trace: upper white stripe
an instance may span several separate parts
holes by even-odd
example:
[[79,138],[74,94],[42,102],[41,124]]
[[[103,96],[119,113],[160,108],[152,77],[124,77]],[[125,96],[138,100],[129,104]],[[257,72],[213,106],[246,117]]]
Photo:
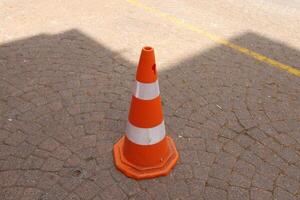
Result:
[[140,128],[135,126],[129,122],[128,122],[126,130],[126,135],[129,140],[136,144],[143,145],[148,145],[155,144],[161,141],[165,136],[165,125],[163,120],[162,123],[152,128]]
[[140,99],[145,100],[150,100],[155,98],[160,95],[158,80],[154,81],[156,82],[150,83],[142,83],[138,81],[136,81],[135,87],[133,92],[134,96]]

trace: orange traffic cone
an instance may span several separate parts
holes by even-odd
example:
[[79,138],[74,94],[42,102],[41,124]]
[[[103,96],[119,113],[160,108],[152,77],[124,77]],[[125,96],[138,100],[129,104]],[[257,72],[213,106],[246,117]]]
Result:
[[144,47],[142,50],[136,76],[136,84],[134,93],[132,99],[128,122],[125,135],[114,145],[114,156],[116,167],[126,175],[136,179],[142,179],[151,178],[168,174],[176,163],[179,156],[174,143],[170,137],[166,136],[161,103],[154,53],[154,49],[151,47]]

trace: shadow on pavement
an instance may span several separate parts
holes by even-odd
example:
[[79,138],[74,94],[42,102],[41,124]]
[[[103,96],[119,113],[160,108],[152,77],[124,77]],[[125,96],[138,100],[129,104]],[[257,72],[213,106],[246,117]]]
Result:
[[[136,66],[109,49],[77,30],[71,30],[55,35],[44,34],[0,45],[0,172],[12,171],[11,180],[1,184],[0,199],[19,199],[26,191],[26,187],[36,188],[38,198],[63,199],[71,195],[76,195],[83,199],[89,199],[97,195],[103,199],[146,198],[160,198],[164,199],[189,198],[221,199],[239,193],[242,199],[246,199],[252,189],[257,188],[280,199],[281,195],[290,195],[296,198],[296,193],[279,182],[285,190],[266,186],[256,179],[265,176],[271,186],[281,174],[289,180],[299,183],[300,179],[300,82],[299,78],[222,46],[217,46],[186,59],[164,71],[160,71],[160,84],[164,107],[167,129],[176,142],[181,158],[171,175],[152,181],[135,182],[126,178],[114,169],[112,159],[112,146],[124,132]],[[300,66],[300,52],[287,46],[254,33],[249,32],[229,40],[292,66]],[[240,188],[235,179],[237,175],[243,177],[244,185]],[[274,156],[278,159],[276,163]]]

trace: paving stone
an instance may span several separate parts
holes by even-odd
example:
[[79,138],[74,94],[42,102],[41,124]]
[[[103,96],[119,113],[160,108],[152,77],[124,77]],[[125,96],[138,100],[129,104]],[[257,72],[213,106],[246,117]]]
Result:
[[91,122],[84,124],[84,128],[86,133],[92,135],[97,135],[99,131],[100,127],[100,124],[97,122]]
[[51,199],[62,200],[67,197],[68,193],[60,186],[56,184],[54,185],[53,185],[49,191],[50,192],[44,193],[41,197],[40,195],[40,199]]
[[201,132],[201,131],[195,128],[189,127],[190,126],[185,126],[183,133],[182,131],[182,136],[187,138],[200,137],[202,133]]
[[220,134],[220,136],[230,139],[232,139],[237,136],[237,133],[227,128],[223,128]]
[[202,165],[192,165],[192,169],[194,176],[194,178],[196,178],[200,180],[206,180],[208,177],[209,172],[210,168],[210,167]]
[[16,146],[23,142],[26,138],[28,136],[20,131],[18,131],[14,133],[9,135],[8,139],[7,137],[6,140],[5,139],[4,143],[9,145]]
[[222,146],[218,141],[219,140],[206,140],[206,146],[207,152],[215,153],[219,153],[221,149],[221,145]]
[[[69,194],[65,200],[80,200],[80,197],[77,195],[73,193],[72,193],[70,194]],[[97,200],[95,197],[93,200]]]
[[296,200],[296,197],[290,193],[278,187],[276,187],[274,191],[274,197],[275,199],[286,200]]
[[217,165],[225,168],[232,168],[235,164],[236,160],[237,159],[228,153],[223,152],[219,154],[218,155],[216,159],[216,163],[219,164]]
[[264,161],[260,158],[253,152],[248,150],[249,151],[245,151],[241,156],[241,159],[257,167],[262,165]]
[[282,147],[282,145],[280,144],[272,138],[270,137],[264,139],[263,138],[262,143],[274,151],[277,152],[281,151]]
[[80,159],[76,154],[72,154],[66,161],[64,164],[64,166],[69,167],[75,167],[79,166],[81,161]]
[[248,178],[252,178],[253,174],[254,176],[255,171],[255,167],[252,165],[242,160],[238,160],[235,166],[234,171],[238,172],[237,173],[247,177]]
[[300,179],[300,173],[299,168],[293,165],[289,165],[285,170],[284,168],[285,173],[290,177],[298,181],[299,183]]
[[209,172],[209,176],[223,180],[227,181],[230,177],[231,171],[231,169],[227,168],[225,168],[221,166],[214,164],[211,168]]
[[272,193],[269,191],[257,188],[251,188],[250,197],[251,200],[269,200],[273,199]]
[[192,198],[190,199],[194,198],[203,199],[204,197],[203,198],[205,187],[205,182],[204,180],[200,180],[196,178],[191,178],[193,179],[188,179],[187,178],[186,183],[189,189],[189,195],[190,193],[189,197],[184,197],[187,198]]
[[24,189],[20,187],[10,187],[6,188],[1,188],[0,191],[0,199],[8,200],[12,200],[19,199],[22,197]]
[[8,138],[11,133],[6,130],[0,129],[0,142],[2,142],[7,138]]
[[281,158],[276,154],[273,154],[273,155],[267,158],[266,161],[272,165],[277,167],[281,169],[282,170],[283,170],[287,169],[289,165]]
[[259,142],[268,137],[264,132],[257,128],[253,128],[255,129],[248,130],[247,133],[250,137],[251,135],[251,138],[253,138],[257,141]]
[[96,145],[97,151],[98,154],[100,155],[106,153],[111,152],[113,147],[113,142],[108,140],[98,140]]
[[59,171],[63,166],[63,162],[61,161],[50,157],[50,158],[46,160],[41,169],[45,171]]
[[178,180],[182,179],[186,179],[191,178],[193,177],[193,173],[192,168],[190,165],[184,164],[181,164],[177,165],[175,169],[174,169],[172,173],[173,173],[174,178]]
[[59,180],[59,176],[56,174],[52,172],[44,172],[41,176],[38,182],[37,187],[43,190],[48,190]]
[[80,141],[82,144],[83,148],[95,147],[96,145],[96,135],[88,135],[90,136],[85,136],[81,138],[80,137]]
[[91,199],[97,194],[98,190],[98,188],[96,184],[90,181],[85,181],[84,183],[79,186],[79,187],[75,189],[75,193],[82,199],[87,200]]
[[217,156],[213,153],[211,153],[203,151],[198,151],[198,156],[199,164],[209,166],[211,166],[214,161],[216,157]]
[[59,145],[59,143],[52,138],[48,138],[50,139],[47,139],[40,144],[39,147],[40,148],[47,151],[51,152],[56,149]]
[[276,183],[276,185],[284,189],[293,194],[296,194],[300,187],[299,183],[296,181],[292,179],[289,179],[287,176],[281,175],[277,178]]
[[281,149],[283,150],[279,152],[279,156],[280,156],[289,163],[292,163],[293,164],[300,160],[300,156],[298,155],[294,149],[290,148],[283,148],[285,149]]
[[167,185],[168,189],[169,197],[172,199],[178,198],[179,199],[183,199],[189,196],[189,190],[188,186],[185,182],[184,180],[178,180],[180,181],[175,181],[170,183]]
[[121,188],[123,192],[127,194],[127,196],[132,196],[140,192],[141,190],[136,180],[134,180],[128,179],[124,182],[119,183],[119,187]]
[[232,155],[236,157],[240,155],[244,150],[240,145],[232,141],[229,141],[229,142],[225,144],[223,148],[224,150],[225,151]]
[[98,196],[96,196],[92,199],[95,200],[100,200],[102,199]]
[[97,163],[100,169],[108,169],[112,167],[113,165],[113,159],[111,153],[107,153],[107,154],[100,155],[100,156],[96,158]]
[[0,172],[0,183],[1,187],[4,187],[13,186],[21,175],[22,172],[21,171],[17,171],[11,170],[13,171],[4,171]]
[[263,189],[269,190],[273,190],[273,180],[270,180],[269,178],[262,175],[256,174],[253,178],[253,183],[252,181],[253,186]]
[[138,193],[130,197],[129,196],[129,200],[151,200],[152,199],[150,195],[144,191],[142,191]]
[[198,158],[197,151],[185,150],[187,151],[183,151],[182,150],[180,159],[182,163],[197,163],[199,162]]
[[72,154],[72,153],[67,147],[63,146],[59,146],[51,155],[56,158],[60,160],[65,160],[71,156]]
[[50,153],[47,151],[36,148],[32,154],[34,156],[35,156],[39,157],[43,159],[47,159],[49,157]]
[[248,136],[246,135],[240,134],[242,135],[237,136],[235,139],[236,142],[242,146],[242,147],[247,148],[255,143],[255,141]]
[[17,185],[28,187],[32,187],[36,186],[42,175],[42,172],[38,170],[28,170],[30,171],[25,171],[23,175],[20,178],[17,183]]
[[39,169],[42,165],[44,161],[44,160],[38,157],[34,156],[29,156],[26,160],[22,165],[22,169]]
[[238,187],[230,187],[230,189],[228,191],[228,199],[231,200],[247,199],[249,199],[249,192],[245,189]]
[[59,101],[54,101],[48,104],[48,108],[49,107],[51,111],[56,112],[62,109],[63,109],[63,105],[62,105],[61,101],[57,100]]
[[176,145],[177,149],[188,150],[199,150],[204,151],[205,149],[205,143],[204,139],[200,138],[185,138],[181,137],[176,140]]
[[[95,176],[92,177],[92,178],[99,187],[104,189],[105,188],[110,186],[111,185],[115,184],[115,181],[108,170],[102,170],[97,172],[96,172]],[[119,171],[118,172],[119,174]]]
[[113,185],[107,188],[102,192],[101,193],[100,195],[102,199],[113,200],[119,200],[126,199],[126,196],[124,192],[116,185]]
[[296,140],[291,137],[287,134],[277,134],[274,136],[277,141],[281,144],[285,146],[290,146],[296,144]]
[[144,181],[139,183],[142,189],[146,191],[150,195],[152,199],[157,199],[161,200],[165,199],[169,199],[169,195],[167,185],[165,184],[159,183],[156,181]]
[[[79,175],[78,177],[74,175],[74,176],[61,177],[58,181],[61,186],[67,191],[74,191],[74,189],[78,187],[83,181],[81,177]],[[74,173],[75,175],[75,172]]]
[[22,196],[21,200],[39,200],[41,196],[44,193],[40,190],[35,188],[26,188],[24,191],[23,195]]
[[79,126],[74,126],[69,129],[70,132],[74,139],[75,138],[79,138],[85,136],[85,130],[83,125],[77,125]]
[[271,150],[267,148],[263,145],[257,142],[251,146],[251,151],[255,153],[256,155],[262,159],[266,159],[266,158],[271,156],[273,154]]
[[14,153],[15,156],[23,158],[27,158],[34,150],[35,148],[36,147],[25,142],[21,143],[23,144],[18,145],[18,147],[17,147],[15,152]]
[[263,162],[262,165],[258,166],[256,169],[256,171],[260,174],[261,174],[267,177],[272,180],[276,179],[278,176],[281,170],[275,166],[272,165],[266,162]]
[[211,187],[206,187],[205,194],[205,199],[209,200],[222,199],[227,196],[227,194],[224,190],[218,189]]
[[0,158],[6,158],[8,156],[13,154],[14,152],[15,154],[16,149],[13,147],[8,145],[4,145],[0,144]]
[[234,172],[231,177],[230,181],[230,185],[244,188],[249,188],[251,184],[251,179],[246,178],[246,177]]
[[2,165],[0,165],[0,169],[3,170],[16,170],[21,169],[22,163],[25,161],[21,158],[19,158],[12,156],[10,156],[5,159],[7,160],[2,160]]

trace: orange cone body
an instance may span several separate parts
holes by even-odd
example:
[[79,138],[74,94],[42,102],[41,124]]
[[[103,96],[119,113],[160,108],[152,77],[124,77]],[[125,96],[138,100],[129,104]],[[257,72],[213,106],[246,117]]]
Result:
[[170,137],[166,136],[158,82],[153,48],[149,47],[144,47],[142,50],[136,76],[136,85],[134,93],[132,97],[131,105],[129,113],[128,122],[125,134],[114,146],[114,157],[116,167],[127,176],[137,179],[141,179],[152,178],[160,176],[164,176],[168,174],[176,163],[179,156],[174,143]]

